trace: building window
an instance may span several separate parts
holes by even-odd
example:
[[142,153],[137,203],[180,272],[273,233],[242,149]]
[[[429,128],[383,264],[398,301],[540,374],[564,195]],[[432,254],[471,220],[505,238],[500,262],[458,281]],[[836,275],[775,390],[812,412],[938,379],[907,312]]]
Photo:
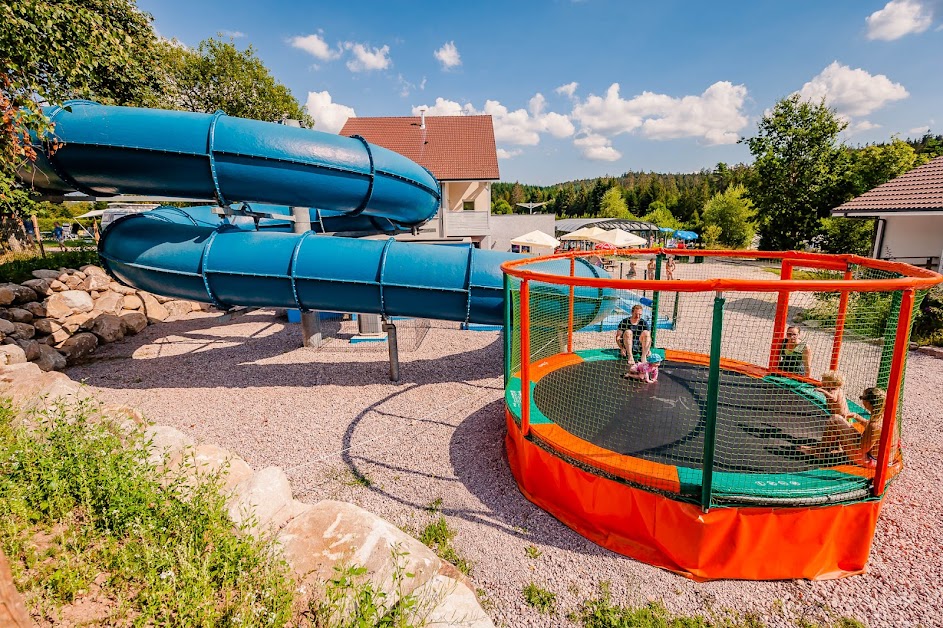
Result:
[[472,200],[466,200],[464,201],[463,202],[463,210],[466,211],[475,211],[475,202]]

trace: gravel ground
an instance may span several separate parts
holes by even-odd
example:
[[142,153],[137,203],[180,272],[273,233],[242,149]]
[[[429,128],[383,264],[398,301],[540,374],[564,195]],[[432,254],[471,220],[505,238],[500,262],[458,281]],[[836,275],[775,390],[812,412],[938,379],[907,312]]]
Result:
[[[97,362],[68,370],[69,375],[92,386],[103,401],[135,405],[152,421],[175,426],[202,441],[216,443],[237,453],[257,469],[277,464],[287,471],[299,499],[312,502],[327,498],[352,501],[414,534],[434,518],[425,508],[439,498],[450,526],[457,531],[454,546],[473,565],[471,575],[487,611],[499,626],[572,626],[565,616],[595,594],[600,581],[610,582],[615,602],[635,605],[658,599],[675,613],[755,613],[769,626],[795,626],[798,619],[826,623],[847,615],[872,626],[943,626],[943,540],[943,415],[939,403],[943,382],[943,361],[911,353],[907,378],[904,443],[907,469],[890,490],[878,525],[868,574],[835,581],[721,582],[698,583],[598,548],[523,498],[510,475],[503,448],[502,347],[498,332],[464,332],[449,324],[435,324],[418,350],[401,356],[401,383],[390,384],[385,353],[300,349],[300,329],[262,309],[235,318],[206,315],[149,327],[136,338],[102,348]],[[524,603],[521,590],[532,582],[557,594],[556,615],[542,615]],[[531,559],[524,550],[534,545],[541,555]]]

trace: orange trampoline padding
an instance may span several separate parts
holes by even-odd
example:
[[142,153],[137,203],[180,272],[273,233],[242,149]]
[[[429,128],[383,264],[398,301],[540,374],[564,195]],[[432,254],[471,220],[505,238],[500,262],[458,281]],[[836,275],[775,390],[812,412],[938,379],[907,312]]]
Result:
[[510,467],[523,494],[569,527],[605,548],[698,580],[725,579],[773,580],[798,578],[831,579],[864,572],[881,504],[878,500],[845,505],[806,507],[780,507],[714,508],[704,514],[697,505],[681,502],[582,470],[524,438],[512,416],[508,411],[506,445]]

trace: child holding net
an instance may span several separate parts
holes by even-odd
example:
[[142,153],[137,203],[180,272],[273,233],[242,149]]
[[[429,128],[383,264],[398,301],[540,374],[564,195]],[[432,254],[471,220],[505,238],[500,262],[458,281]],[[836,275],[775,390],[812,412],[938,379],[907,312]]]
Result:
[[840,372],[833,370],[828,370],[823,373],[821,377],[821,386],[814,389],[824,396],[828,412],[832,416],[838,416],[845,420],[849,424],[864,420],[859,414],[852,412],[849,408],[844,390],[845,378]]

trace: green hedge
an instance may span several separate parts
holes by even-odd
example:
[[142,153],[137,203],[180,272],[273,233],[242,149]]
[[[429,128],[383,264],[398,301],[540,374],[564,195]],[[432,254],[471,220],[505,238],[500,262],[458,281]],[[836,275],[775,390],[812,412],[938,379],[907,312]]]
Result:
[[34,278],[31,274],[33,270],[44,269],[57,269],[61,267],[76,268],[90,264],[99,264],[100,262],[97,250],[92,249],[58,252],[48,252],[45,258],[36,253],[30,254],[15,254],[12,259],[0,264],[0,282],[6,282],[19,283]]

